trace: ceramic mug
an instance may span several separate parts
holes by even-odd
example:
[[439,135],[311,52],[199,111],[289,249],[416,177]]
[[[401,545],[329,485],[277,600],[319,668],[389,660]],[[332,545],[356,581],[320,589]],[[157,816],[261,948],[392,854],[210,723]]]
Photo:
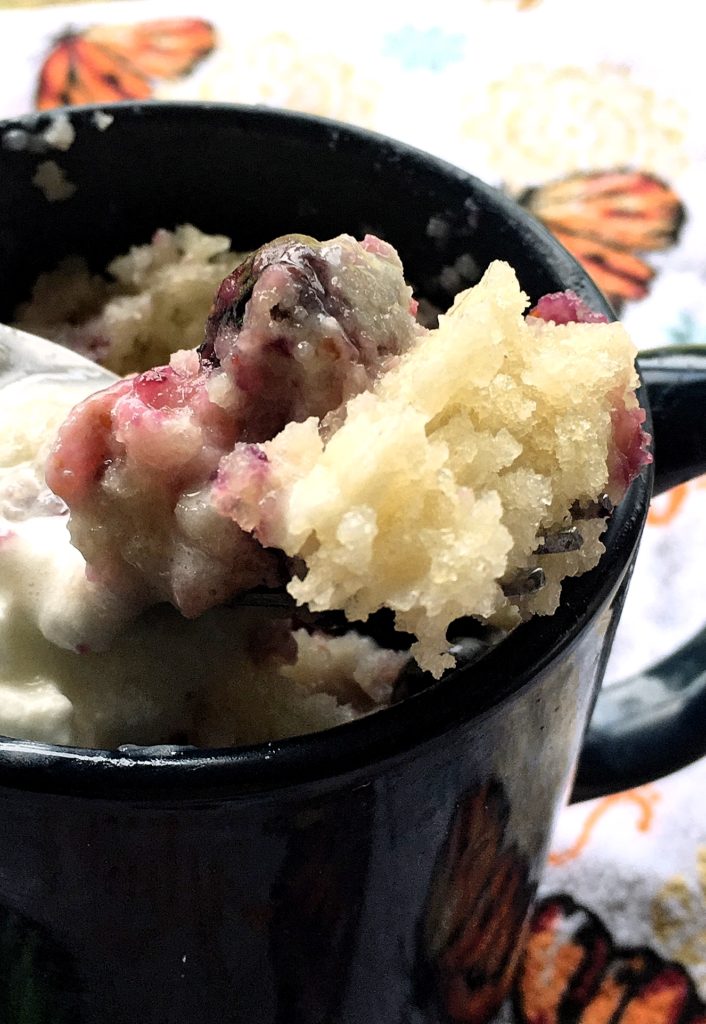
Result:
[[[460,668],[387,710],[320,734],[246,748],[207,751],[172,747],[110,751],[78,750],[16,740],[0,740],[0,1018],[74,1024],[394,1024],[490,1020],[510,990],[556,813],[570,788],[584,746],[575,791],[586,796],[645,781],[699,757],[706,745],[700,721],[706,704],[698,640],[648,675],[602,692],[586,735],[653,488],[651,466],[634,483],[606,529],[606,553],[595,570],[566,583],[558,612],[523,625],[478,664]],[[373,231],[397,246],[416,293],[443,307],[452,297],[444,287],[452,267],[463,286],[495,257],[511,262],[530,297],[572,287],[598,311],[613,313],[575,261],[523,210],[467,173],[392,140],[297,113],[209,104],[111,106],[112,125],[100,132],[91,107],[68,111],[77,136],[68,152],[42,153],[18,144],[18,131],[41,132],[49,116],[0,125],[0,319],[8,319],[38,273],[69,252],[86,254],[96,267],[160,227],[191,221],[205,231],[228,233],[241,250],[291,230],[319,236]],[[652,411],[657,492],[705,470],[704,354],[669,351],[641,357],[643,405]],[[32,181],[38,162],[54,158],[76,189],[70,198],[49,203]]]

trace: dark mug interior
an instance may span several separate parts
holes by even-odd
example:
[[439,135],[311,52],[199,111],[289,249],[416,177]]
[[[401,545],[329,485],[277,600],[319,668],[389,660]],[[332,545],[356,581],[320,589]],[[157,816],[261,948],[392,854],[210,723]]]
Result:
[[[568,582],[557,614],[525,624],[476,666],[456,670],[410,699],[356,722],[321,734],[236,750],[83,751],[9,740],[0,742],[0,914],[15,938],[11,957],[45,982],[41,993],[55,1020],[191,1024],[206,1021],[360,1024],[448,1020],[454,998],[463,998],[468,1020],[485,1021],[496,1011],[513,983],[555,812],[569,789],[645,517],[652,479],[649,469],[636,480],[607,528],[605,556],[596,570]],[[0,318],[9,319],[37,275],[71,252],[85,255],[96,269],[131,244],[147,241],[155,228],[190,222],[205,231],[227,233],[241,249],[293,230],[320,237],[375,232],[397,247],[416,293],[443,308],[495,258],[510,261],[530,298],[569,287],[609,316],[611,310],[573,259],[521,209],[477,179],[426,154],[367,132],[292,113],[206,104],[113,106],[111,127],[100,132],[89,108],[69,112],[77,137],[68,151],[41,154],[0,145]],[[71,198],[49,203],[32,182],[38,162],[54,159],[77,189]],[[2,126],[3,138],[23,127],[36,135],[48,122],[46,114],[29,123]]]

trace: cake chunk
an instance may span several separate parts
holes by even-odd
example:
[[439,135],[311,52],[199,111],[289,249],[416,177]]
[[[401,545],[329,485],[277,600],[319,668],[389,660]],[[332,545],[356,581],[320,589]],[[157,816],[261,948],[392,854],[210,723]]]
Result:
[[[570,295],[541,301],[531,317],[524,315],[528,302],[508,264],[493,263],[477,286],[459,295],[449,313],[367,391],[347,402],[343,424],[330,438],[322,437],[316,418],[290,424],[271,441],[257,446],[239,444],[221,462],[214,490],[215,505],[268,546],[297,558],[299,567],[288,588],[292,596],[316,611],[342,609],[350,621],[363,620],[383,606],[394,610],[398,628],[418,638],[412,650],[419,664],[437,676],[453,663],[445,636],[452,621],[468,615],[507,627],[534,613],[551,614],[559,602],[561,579],[593,568],[600,556],[606,501],[618,502],[641,465],[650,460],[636,393],[635,349],[621,324],[591,321]],[[263,467],[256,487],[248,486],[248,461],[257,458]],[[562,323],[542,318],[559,307]],[[584,322],[567,322],[566,309],[571,311]]]
[[[200,354],[193,351],[176,352],[169,364],[128,378],[86,400],[73,411],[61,429],[47,467],[47,483],[71,507],[71,540],[83,553],[94,577],[140,607],[167,600],[190,618],[254,586],[274,587],[288,579],[287,559],[268,549],[215,507],[211,492],[220,461],[239,442],[267,441],[291,421],[325,417],[372,383],[413,341],[419,329],[412,313],[412,300],[396,251],[380,240],[369,237],[360,243],[345,235],[323,243],[303,236],[286,236],[256,251],[222,282],[213,305]],[[249,460],[250,488],[255,487],[264,466],[257,453]]]

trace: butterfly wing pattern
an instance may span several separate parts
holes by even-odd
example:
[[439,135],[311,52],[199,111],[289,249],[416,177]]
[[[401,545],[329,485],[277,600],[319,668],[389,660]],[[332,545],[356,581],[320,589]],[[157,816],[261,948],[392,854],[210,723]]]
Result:
[[43,110],[65,105],[150,98],[155,80],[173,80],[188,74],[198,62],[211,53],[216,44],[215,30],[208,21],[195,18],[175,18],[155,20],[131,25],[92,26],[82,31],[67,30],[55,42],[40,70],[35,102],[37,109]]
[[526,859],[514,845],[506,843],[505,828],[509,813],[509,805],[501,784],[495,781],[479,789],[469,791],[457,807],[436,864],[421,928],[416,977],[416,1004],[444,1024],[476,1024],[489,1019],[499,1008],[510,989],[522,947],[522,939],[529,922],[529,908],[534,889]]
[[605,926],[596,915],[566,895],[548,897],[536,908],[514,992],[515,1017],[519,1024],[705,1024],[706,1008],[696,993],[693,982],[681,965],[663,960],[649,948],[617,948]]
[[642,259],[642,254],[667,249],[677,241],[686,213],[678,196],[664,181],[653,175],[629,169],[572,174],[560,180],[526,190],[519,198],[520,203],[547,227],[584,267],[615,307],[619,309],[624,301],[644,299],[655,273],[654,269]]

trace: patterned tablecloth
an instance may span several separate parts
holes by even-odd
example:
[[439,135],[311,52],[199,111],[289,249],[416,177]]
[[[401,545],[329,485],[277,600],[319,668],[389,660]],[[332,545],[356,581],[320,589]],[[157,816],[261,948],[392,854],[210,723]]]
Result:
[[[585,264],[615,305],[640,347],[706,342],[706,128],[702,112],[706,75],[698,8],[691,0],[673,0],[667,5],[634,0],[469,0],[464,3],[323,5],[270,1],[265,5],[228,5],[210,0],[122,0],[118,3],[45,6],[31,11],[23,1],[0,8],[0,116],[22,114],[38,106],[137,96],[220,99],[291,107],[365,125],[439,154],[510,192],[550,227]],[[618,1022],[692,1024],[706,1019],[706,760],[657,783],[567,808],[559,820],[528,950],[508,1015],[534,1024]],[[706,481],[698,480],[655,500],[608,674],[608,684],[652,662],[704,627],[706,620],[703,580],[706,545]],[[73,85],[66,77],[73,61]]]

